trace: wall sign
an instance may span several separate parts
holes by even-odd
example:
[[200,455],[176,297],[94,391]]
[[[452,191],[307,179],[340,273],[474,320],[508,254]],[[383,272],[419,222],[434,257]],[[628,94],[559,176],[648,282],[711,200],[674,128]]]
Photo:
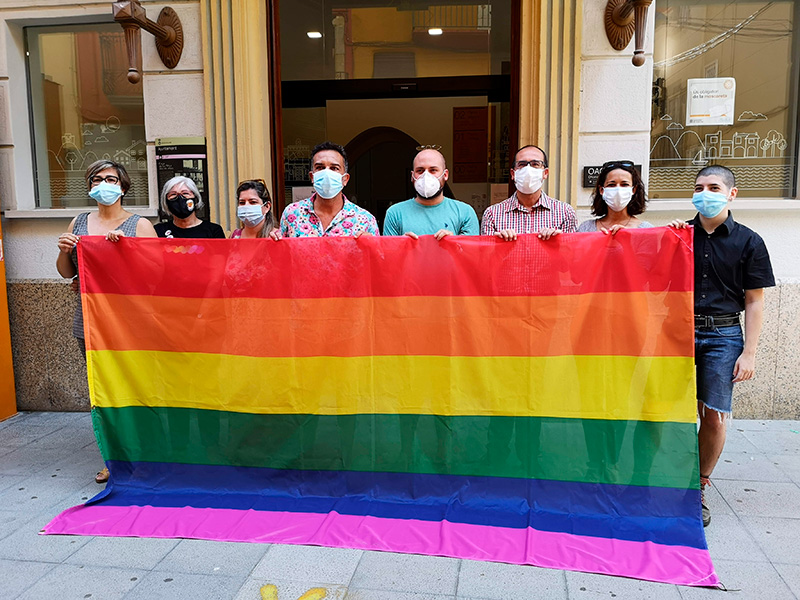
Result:
[[[204,137],[184,137],[180,138],[157,138],[155,146],[158,189],[159,196],[164,184],[174,176],[184,176],[193,180],[204,199],[205,206],[197,213],[200,218],[207,218],[208,214],[207,189],[208,171],[207,160],[206,141]],[[169,215],[161,215],[165,218]]]
[[[595,188],[599,175],[602,170],[602,165],[597,166],[584,166],[583,171],[583,188]],[[641,175],[642,165],[634,165],[634,169]]]
[[686,125],[732,125],[734,121],[734,109],[736,84],[734,78],[726,77],[719,78],[700,78],[687,80],[687,94]]

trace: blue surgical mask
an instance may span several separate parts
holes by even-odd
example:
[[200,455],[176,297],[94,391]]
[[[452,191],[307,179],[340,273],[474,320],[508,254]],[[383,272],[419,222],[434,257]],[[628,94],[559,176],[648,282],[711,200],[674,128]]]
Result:
[[326,199],[332,199],[341,192],[344,187],[341,174],[327,169],[315,172],[313,178],[313,185],[317,194]]
[[120,186],[103,181],[89,190],[89,196],[98,203],[108,206],[113,205],[122,195],[122,191]]
[[262,212],[262,205],[251,205],[241,205],[237,207],[237,217],[247,226],[254,227],[260,223],[266,217]]
[[692,200],[693,204],[700,214],[707,218],[713,218],[720,214],[726,206],[728,202],[727,195],[722,193],[703,190],[704,191],[694,193]]

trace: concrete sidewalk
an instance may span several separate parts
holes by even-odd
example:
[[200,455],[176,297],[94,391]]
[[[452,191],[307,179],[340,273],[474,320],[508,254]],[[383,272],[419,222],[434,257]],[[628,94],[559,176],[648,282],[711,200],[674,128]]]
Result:
[[[278,600],[346,599],[351,600],[526,599],[694,599],[726,597],[722,591],[679,587],[604,576],[447,558],[301,546],[244,544],[188,540],[165,540],[37,535],[40,529],[62,510],[86,500],[101,490],[92,477],[102,465],[87,413],[26,413],[0,423],[0,599],[57,599],[260,600],[262,586],[275,585]],[[708,498],[713,520],[706,532],[717,572],[733,598],[778,600],[800,598],[800,421],[738,421],[733,425]]]

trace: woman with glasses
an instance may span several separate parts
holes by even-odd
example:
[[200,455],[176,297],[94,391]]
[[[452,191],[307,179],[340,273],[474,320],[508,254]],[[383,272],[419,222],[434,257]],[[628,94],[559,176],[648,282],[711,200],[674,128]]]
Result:
[[[56,264],[58,272],[65,278],[73,278],[73,290],[78,291],[78,263],[76,246],[81,236],[103,236],[111,242],[116,242],[123,237],[157,237],[152,224],[147,220],[122,208],[122,198],[130,187],[130,179],[124,167],[110,160],[99,160],[90,165],[85,174],[88,187],[88,196],[98,204],[98,211],[83,213],[74,218],[69,225],[67,232],[61,234],[58,239],[59,253]],[[81,299],[79,294],[73,322],[73,334],[77,339],[84,354],[86,350],[83,324]],[[95,477],[96,483],[105,483],[110,475],[105,467]]]
[[220,225],[207,221],[201,220],[196,214],[204,205],[201,194],[193,180],[184,176],[176,176],[165,182],[160,195],[160,205],[163,212],[172,216],[171,222],[163,222],[155,225],[155,231],[159,237],[172,238],[225,238],[225,233]]
[[275,228],[275,220],[272,209],[270,194],[263,179],[243,180],[236,189],[237,208],[237,215],[243,226],[233,231],[230,239],[251,239],[269,237]]
[[641,178],[632,161],[610,161],[603,165],[593,193],[591,211],[596,218],[582,223],[578,228],[578,232],[600,232],[613,235],[622,228],[649,228],[651,224],[638,218],[645,211],[647,199]]

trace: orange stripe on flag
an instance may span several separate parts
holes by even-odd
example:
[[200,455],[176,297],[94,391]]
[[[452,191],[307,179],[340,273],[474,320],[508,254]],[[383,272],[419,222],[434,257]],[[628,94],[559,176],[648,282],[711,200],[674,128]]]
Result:
[[633,356],[693,356],[691,292],[642,293],[633,292],[535,297],[407,297],[302,299],[190,298],[88,294],[83,297],[87,312],[104,317],[97,327],[89,328],[88,348],[95,350],[149,350],[277,357],[399,355],[504,356],[620,355]]

